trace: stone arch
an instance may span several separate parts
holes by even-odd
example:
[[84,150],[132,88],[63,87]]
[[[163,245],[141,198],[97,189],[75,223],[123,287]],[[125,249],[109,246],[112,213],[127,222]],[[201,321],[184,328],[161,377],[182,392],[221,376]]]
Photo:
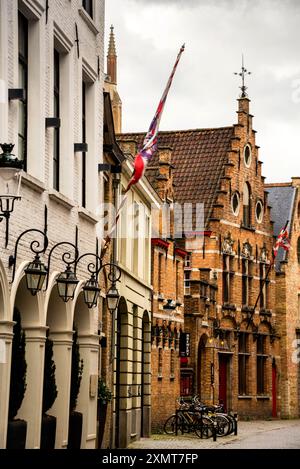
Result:
[[20,311],[22,329],[24,330],[26,343],[25,354],[27,366],[26,375],[26,389],[24,398],[21,407],[18,412],[17,418],[24,419],[27,423],[26,448],[39,448],[40,444],[42,401],[43,373],[44,359],[45,326],[43,320],[43,292],[33,296],[27,287],[24,269],[28,262],[24,262],[18,269],[12,290],[12,295],[13,311],[16,307]]
[[142,381],[141,386],[141,407],[142,411],[141,428],[141,436],[146,437],[150,437],[151,426],[151,422],[150,418],[151,412],[151,321],[149,312],[145,310],[143,314],[142,323],[142,368],[141,377]]
[[208,335],[204,332],[200,337],[198,345],[198,356],[197,379],[197,393],[201,401],[206,403],[210,401],[211,397],[210,374],[210,351],[208,347],[207,348],[208,342]]
[[[53,342],[53,358],[56,368],[55,375],[58,394],[56,399],[52,407],[48,413],[56,417],[56,433],[55,448],[66,448],[68,439],[69,402],[70,388],[71,360],[72,334],[72,323],[73,307],[72,302],[65,303],[59,296],[55,279],[57,275],[52,275],[48,289],[45,304],[45,320],[46,328],[49,328],[49,337]],[[44,354],[43,356],[43,364],[44,362]]]
[[78,340],[80,352],[80,356],[83,361],[83,373],[78,397],[76,410],[82,413],[83,417],[82,437],[81,442],[81,448],[96,448],[97,418],[97,401],[99,358],[99,339],[97,334],[98,324],[98,320],[97,316],[98,312],[98,308],[88,308],[84,301],[83,291],[79,290],[75,299],[74,316],[74,322],[78,331]]

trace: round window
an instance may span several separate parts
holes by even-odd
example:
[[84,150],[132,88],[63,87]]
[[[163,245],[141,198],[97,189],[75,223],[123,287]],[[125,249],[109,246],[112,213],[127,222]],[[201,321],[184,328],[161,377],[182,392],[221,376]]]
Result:
[[258,201],[256,205],[256,209],[255,211],[256,215],[256,219],[258,223],[261,223],[263,218],[263,205],[261,201]]
[[246,166],[249,167],[250,167],[251,163],[251,147],[248,143],[244,148],[244,161]]
[[240,203],[240,199],[239,194],[240,193],[236,192],[232,195],[231,203],[232,209],[234,215],[237,216],[239,212]]

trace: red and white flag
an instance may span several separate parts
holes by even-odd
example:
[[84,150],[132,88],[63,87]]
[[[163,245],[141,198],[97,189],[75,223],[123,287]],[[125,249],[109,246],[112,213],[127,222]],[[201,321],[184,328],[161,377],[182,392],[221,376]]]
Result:
[[285,251],[289,251],[290,247],[291,247],[290,242],[288,235],[287,224],[286,225],[280,232],[277,239],[274,247],[273,248],[274,257],[276,257],[278,253],[279,248],[282,247]]

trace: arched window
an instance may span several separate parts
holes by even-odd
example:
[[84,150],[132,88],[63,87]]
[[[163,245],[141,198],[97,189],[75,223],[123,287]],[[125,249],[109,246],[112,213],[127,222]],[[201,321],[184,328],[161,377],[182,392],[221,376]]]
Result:
[[251,221],[251,202],[250,198],[251,194],[250,186],[247,182],[244,184],[243,193],[243,225],[247,227],[250,227]]

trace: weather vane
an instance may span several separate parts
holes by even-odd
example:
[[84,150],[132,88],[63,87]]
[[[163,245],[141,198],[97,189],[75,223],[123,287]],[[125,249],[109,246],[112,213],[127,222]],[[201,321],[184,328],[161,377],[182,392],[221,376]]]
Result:
[[252,73],[244,67],[244,57],[242,53],[242,63],[241,72],[234,72],[235,75],[239,75],[242,79],[242,86],[240,87],[241,91],[242,89],[241,98],[247,97],[247,95],[246,91],[247,87],[245,85],[245,75],[249,75]]

